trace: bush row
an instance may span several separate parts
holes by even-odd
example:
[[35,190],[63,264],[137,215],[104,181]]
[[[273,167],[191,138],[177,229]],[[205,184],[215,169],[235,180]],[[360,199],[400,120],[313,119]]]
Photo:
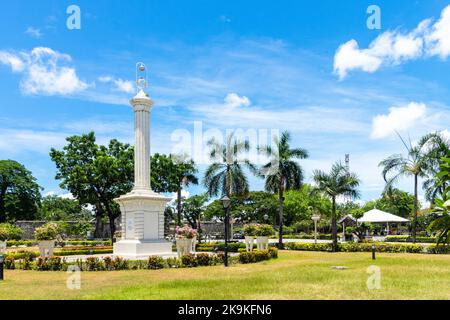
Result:
[[[68,246],[66,245],[77,246],[111,246],[111,240],[66,240],[68,241],[56,242],[56,246],[63,247]],[[38,242],[35,240],[9,240],[7,241],[7,245],[8,247],[17,246],[25,246],[29,247],[38,245]]]
[[[283,238],[290,239],[308,239],[310,240],[315,239],[314,235],[303,233],[299,233],[301,234],[283,234]],[[332,238],[331,234],[318,234],[317,237],[317,239],[322,240],[331,240]],[[277,236],[273,236],[269,238],[275,239],[273,238],[278,238]]]
[[[410,236],[387,236],[385,241],[388,242],[413,242],[413,238]],[[416,237],[416,242],[421,243],[434,243],[436,242],[436,238],[434,237]]]
[[[389,243],[376,243],[375,246],[376,252],[397,253],[418,253],[441,254],[446,254],[450,253],[450,246],[438,246],[434,245],[426,246],[418,244]],[[285,245],[286,249],[290,250],[311,251],[321,251],[332,252],[332,243],[320,243],[316,244],[312,243],[286,243]],[[357,243],[347,242],[347,243],[338,243],[338,251],[345,252],[372,252],[372,243]]]
[[266,250],[258,251],[258,250],[247,252],[241,252],[238,257],[239,258],[239,262],[245,264],[258,262],[266,260],[274,259],[278,257],[278,250],[275,248],[271,247],[267,250]]

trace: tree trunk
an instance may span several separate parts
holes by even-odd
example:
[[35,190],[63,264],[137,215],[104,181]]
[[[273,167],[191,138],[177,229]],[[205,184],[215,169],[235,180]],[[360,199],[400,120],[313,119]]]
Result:
[[336,209],[336,199],[334,196],[332,199],[332,242],[333,240],[332,248],[333,252],[337,252],[337,228]]
[[5,202],[6,192],[7,188],[3,188],[0,193],[0,223],[2,223],[6,221],[6,207]]
[[96,207],[96,213],[95,220],[96,218],[95,224],[94,238],[102,238],[102,219],[104,211],[101,205],[102,204],[97,204]]
[[417,225],[418,205],[418,176],[419,175],[415,174],[414,179],[414,211],[413,224],[412,233],[413,239],[413,243],[416,243],[416,233]]
[[279,193],[279,233],[278,248],[280,249],[284,249],[283,242],[283,202],[284,200],[283,195],[284,197],[283,188],[283,177],[280,178]]
[[182,211],[181,202],[181,187],[179,187],[177,191],[177,225],[180,226],[181,226],[181,209]]
[[201,232],[201,225],[200,218],[199,216],[197,224],[198,228],[197,230],[198,232],[198,242],[201,243],[201,237],[202,239]]
[[114,222],[115,218],[114,217],[114,213],[112,209],[107,201],[105,201],[105,205],[109,220],[109,222],[111,242],[113,245],[114,241],[115,226]]

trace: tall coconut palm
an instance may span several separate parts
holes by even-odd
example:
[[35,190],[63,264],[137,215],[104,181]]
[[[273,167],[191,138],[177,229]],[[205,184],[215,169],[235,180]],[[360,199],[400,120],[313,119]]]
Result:
[[384,179],[386,183],[386,190],[390,189],[400,178],[407,177],[413,177],[414,181],[414,206],[412,232],[413,242],[416,243],[416,234],[418,205],[418,179],[425,177],[430,165],[428,150],[425,143],[422,141],[414,147],[411,142],[406,143],[404,139],[399,135],[402,142],[405,147],[407,152],[406,156],[399,154],[394,154],[380,162],[379,166],[383,168],[382,173]]
[[303,178],[303,171],[301,167],[294,159],[305,159],[308,157],[308,153],[305,149],[299,148],[291,148],[289,143],[291,139],[290,132],[284,131],[279,140],[277,136],[274,136],[273,141],[274,148],[271,146],[259,146],[257,150],[270,158],[270,162],[264,165],[261,170],[261,174],[265,176],[265,190],[271,192],[278,193],[279,203],[279,237],[278,246],[281,250],[283,247],[283,216],[284,194],[285,191],[295,189],[300,189]]
[[187,187],[191,184],[198,185],[198,178],[194,175],[198,172],[194,160],[190,159],[185,155],[173,155],[175,167],[175,172],[178,186],[177,189],[177,225],[181,227],[182,207],[182,198],[181,194],[183,187]]
[[447,186],[447,182],[443,182],[438,179],[437,174],[439,172],[440,168],[441,159],[447,156],[450,151],[450,139],[446,138],[442,133],[437,132],[431,133],[424,136],[419,140],[418,145],[423,147],[425,150],[427,165],[427,176],[423,183],[423,188],[425,191],[425,197],[433,205],[436,197],[443,195],[443,192]]
[[343,196],[353,199],[359,198],[359,192],[357,189],[360,183],[358,176],[356,174],[348,172],[346,167],[340,162],[336,162],[332,167],[330,173],[326,173],[320,170],[315,170],[313,173],[313,178],[316,185],[315,192],[318,192],[330,198],[332,202],[332,222],[331,220],[332,228],[333,252],[337,252],[337,225],[336,202],[337,198]]
[[230,133],[225,143],[220,143],[214,138],[208,141],[208,145],[210,148],[209,156],[212,163],[207,169],[203,180],[203,184],[207,188],[209,196],[217,196],[218,194],[230,196],[235,195],[244,194],[248,192],[249,188],[248,180],[244,172],[244,168],[248,168],[252,173],[257,171],[255,167],[248,159],[241,157],[241,154],[250,150],[250,145],[248,141],[241,141],[235,138],[234,133]]

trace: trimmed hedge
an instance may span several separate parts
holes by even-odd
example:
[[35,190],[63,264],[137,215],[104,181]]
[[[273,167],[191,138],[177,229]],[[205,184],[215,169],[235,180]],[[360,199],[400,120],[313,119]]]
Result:
[[[450,254],[450,246],[438,246],[434,245],[426,246],[418,244],[392,243],[384,243],[380,242],[375,244],[376,252],[397,253],[418,253],[441,254]],[[320,243],[316,244],[312,243],[297,243],[285,243],[285,248],[289,250],[312,251],[319,251],[332,252],[332,243]],[[343,252],[372,252],[372,243],[357,243],[347,242],[338,244],[338,251]]]
[[[56,242],[56,246],[59,247],[64,247],[69,245],[74,246],[112,246],[110,238],[109,240],[69,240],[61,242]],[[17,246],[25,246],[29,247],[34,246],[38,246],[38,241],[34,240],[9,240],[7,241],[7,245],[8,247]]]
[[[385,242],[413,242],[413,238],[410,236],[387,236]],[[421,243],[434,243],[436,242],[436,238],[434,237],[418,237],[420,236],[416,237],[416,242]]]
[[[315,239],[314,235],[301,233],[299,234],[283,234],[283,238],[288,239],[306,239],[311,240]],[[330,234],[318,234],[317,237],[317,239],[322,240],[330,240],[332,239],[332,235]],[[271,239],[278,239],[278,237],[276,236],[272,236]]]
[[257,250],[248,252],[241,252],[238,257],[239,257],[239,262],[243,264],[254,263],[267,260],[274,259],[278,257],[278,250],[275,248],[270,247],[268,250],[264,250],[260,251]]

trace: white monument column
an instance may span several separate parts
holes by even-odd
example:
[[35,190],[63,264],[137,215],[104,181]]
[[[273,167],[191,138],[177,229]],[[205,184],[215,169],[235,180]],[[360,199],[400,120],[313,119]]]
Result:
[[137,63],[137,84],[139,92],[130,102],[133,108],[134,114],[135,145],[134,154],[134,189],[129,193],[124,195],[114,200],[120,204],[121,213],[122,239],[115,243],[113,250],[114,255],[133,258],[158,254],[166,254],[172,252],[172,244],[164,239],[164,211],[166,204],[170,199],[154,192],[151,188],[150,177],[150,113],[154,103],[144,91],[147,85],[146,77],[144,77],[146,71],[143,63]]

